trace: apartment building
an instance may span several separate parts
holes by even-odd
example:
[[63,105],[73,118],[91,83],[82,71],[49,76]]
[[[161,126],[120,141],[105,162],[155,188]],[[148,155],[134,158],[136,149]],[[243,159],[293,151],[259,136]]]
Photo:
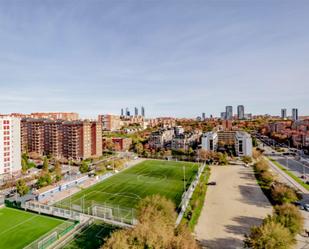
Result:
[[92,120],[91,125],[91,155],[97,157],[101,156],[102,154],[102,124],[98,122],[93,122]]
[[62,124],[63,128],[63,156],[68,159],[79,160],[91,157],[91,125],[89,121],[76,121],[72,122],[65,122]]
[[23,119],[21,129],[21,143],[23,152],[35,153],[40,156],[47,155],[51,155],[56,158],[60,159],[64,158],[69,159],[79,160],[91,157],[97,157],[102,155],[102,125],[95,121],[67,121],[61,120],[39,119],[34,119]]
[[131,138],[127,138],[116,137],[112,138],[103,138],[103,149],[107,149],[107,143],[109,139],[113,144],[116,151],[128,151],[130,148],[132,144],[132,140]]
[[107,114],[103,115],[98,115],[98,122],[102,125],[102,129],[106,131],[115,131],[119,130],[122,126],[122,123],[119,115],[116,115]]
[[[199,132],[181,133],[180,132],[177,136],[177,131],[176,133],[175,131],[175,136],[171,141],[171,149],[176,150],[181,149],[188,150],[188,149],[197,145],[200,139],[201,133]],[[176,131],[176,129],[174,130]]]
[[0,174],[12,174],[16,173],[21,170],[21,148],[20,119],[15,117],[5,116],[0,116]]
[[148,143],[150,148],[154,148],[156,149],[166,147],[169,142],[170,144],[175,134],[175,130],[173,129],[161,129],[155,132],[154,132],[150,135]]
[[[32,119],[23,119],[22,122],[22,126],[23,126],[22,130],[26,129],[26,138],[27,146],[24,146],[25,142],[24,140],[22,141],[23,147],[26,147],[28,152],[35,152],[40,156],[44,155],[44,145],[45,147],[44,138],[44,124],[45,120],[43,119],[34,119],[30,118]],[[21,139],[25,139],[25,134],[23,134]]]
[[70,112],[49,112],[45,113],[41,112],[36,112],[38,113],[31,113],[30,116],[31,118],[38,119],[46,119],[59,120],[72,121],[79,120],[79,115],[78,113]]
[[59,120],[53,121],[55,120],[48,120],[44,121],[44,154],[49,155],[51,155],[56,158],[59,159],[63,157],[63,141],[62,122],[64,121]]

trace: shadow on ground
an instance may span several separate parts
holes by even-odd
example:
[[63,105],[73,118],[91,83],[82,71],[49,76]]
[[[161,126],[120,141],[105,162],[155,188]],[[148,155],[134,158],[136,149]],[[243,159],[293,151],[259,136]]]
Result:
[[243,241],[239,239],[235,238],[218,238],[220,239],[210,240],[204,240],[200,241],[200,246],[201,244],[202,248],[209,249],[234,249],[243,248]]

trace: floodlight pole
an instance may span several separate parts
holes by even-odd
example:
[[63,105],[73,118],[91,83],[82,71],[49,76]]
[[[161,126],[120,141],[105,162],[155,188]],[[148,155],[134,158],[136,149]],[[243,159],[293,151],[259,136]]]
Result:
[[183,168],[184,180],[184,193],[186,190],[186,183],[185,176],[186,178],[185,171],[185,167],[183,164]]

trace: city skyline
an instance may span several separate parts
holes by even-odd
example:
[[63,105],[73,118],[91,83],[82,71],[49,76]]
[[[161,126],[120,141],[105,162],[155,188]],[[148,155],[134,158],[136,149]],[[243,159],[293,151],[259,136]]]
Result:
[[309,65],[309,55],[303,51],[309,51],[309,35],[306,29],[309,23],[308,11],[309,4],[306,0],[296,5],[293,1],[277,2],[245,2],[241,1],[216,3],[197,1],[193,4],[186,2],[177,3],[169,1],[163,3],[134,1],[117,3],[94,1],[90,4],[84,1],[68,1],[64,3],[28,1],[24,3],[11,1],[0,3],[0,51],[2,59],[0,63],[0,113],[24,112],[72,111],[80,113],[82,117],[94,117],[100,113],[111,113],[118,114],[120,109],[126,106],[140,106],[142,102],[147,108],[147,117],[160,116],[191,117],[200,116],[202,112],[218,116],[226,104],[236,108],[239,103],[245,106],[247,112],[255,114],[266,114],[279,115],[282,107],[287,108],[288,112],[294,108],[298,108],[300,116],[309,114],[309,108],[307,101],[309,93],[307,69]]

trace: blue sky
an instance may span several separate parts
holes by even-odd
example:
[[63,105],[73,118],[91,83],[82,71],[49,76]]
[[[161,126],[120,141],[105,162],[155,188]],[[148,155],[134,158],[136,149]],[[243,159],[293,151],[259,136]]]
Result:
[[202,113],[218,115],[227,105],[245,104],[246,112],[279,114],[282,107],[290,108],[298,106],[300,115],[309,113],[309,1],[275,1],[261,0],[249,1],[161,0],[146,0],[142,1],[126,0],[105,1],[85,0],[22,1],[16,0],[0,0],[0,113],[47,111],[75,111],[86,117],[93,117],[99,113],[120,113],[120,108],[128,106],[132,111],[134,106],[144,105],[148,116],[163,116],[194,117]]

